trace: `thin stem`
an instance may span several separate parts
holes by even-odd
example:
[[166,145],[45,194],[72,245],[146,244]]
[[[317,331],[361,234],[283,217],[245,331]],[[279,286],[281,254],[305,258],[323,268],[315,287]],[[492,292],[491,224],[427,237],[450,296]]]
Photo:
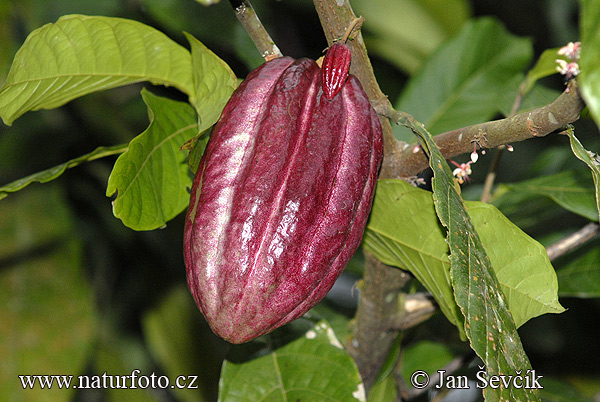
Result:
[[596,223],[589,223],[578,231],[558,241],[547,247],[547,251],[550,261],[553,261],[563,255],[564,255],[596,237],[596,236],[600,235],[600,226]]
[[504,152],[504,146],[501,146],[496,149],[492,163],[492,164],[488,173],[485,180],[481,198],[481,202],[487,203],[491,197],[492,190],[496,176],[496,173],[499,167],[502,156]]
[[230,0],[230,4],[234,8],[236,16],[250,36],[261,55],[267,61],[278,57],[282,57],[283,55],[266,30],[258,17],[249,0]]

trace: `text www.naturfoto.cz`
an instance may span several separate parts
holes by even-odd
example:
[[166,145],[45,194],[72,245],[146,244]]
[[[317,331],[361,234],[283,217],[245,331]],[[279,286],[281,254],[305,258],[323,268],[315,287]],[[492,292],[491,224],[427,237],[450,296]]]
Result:
[[[198,388],[197,382],[198,376],[191,375],[187,376],[178,376],[172,385],[168,377],[163,375],[159,376],[154,373],[148,376],[144,375],[139,375],[141,370],[133,370],[130,375],[110,375],[105,372],[101,375],[81,375],[76,377],[72,375],[18,375],[23,389],[49,389],[53,388],[66,389],[134,389],[139,388],[143,389],[150,388],[157,389],[172,388],[185,388],[194,389]],[[75,377],[77,382],[73,383]]]

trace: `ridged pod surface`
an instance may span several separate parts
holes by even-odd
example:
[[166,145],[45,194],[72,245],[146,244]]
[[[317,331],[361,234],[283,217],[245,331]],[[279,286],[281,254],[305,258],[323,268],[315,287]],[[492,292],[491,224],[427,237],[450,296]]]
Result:
[[376,114],[358,80],[351,75],[336,99],[327,100],[323,94],[321,71],[313,60],[284,57],[267,62],[249,74],[234,93],[213,130],[193,183],[185,230],[184,250],[188,284],[195,301],[215,333],[231,343],[242,343],[269,332],[301,316],[326,295],[360,243],[372,202],[377,175],[382,156],[382,129]]

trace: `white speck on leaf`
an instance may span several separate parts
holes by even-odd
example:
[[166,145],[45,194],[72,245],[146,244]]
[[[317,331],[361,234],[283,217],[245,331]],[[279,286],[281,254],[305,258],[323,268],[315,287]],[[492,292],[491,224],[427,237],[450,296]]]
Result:
[[362,402],[366,402],[366,397],[364,385],[363,383],[360,383],[358,386],[357,390],[353,392],[353,396],[358,400]]

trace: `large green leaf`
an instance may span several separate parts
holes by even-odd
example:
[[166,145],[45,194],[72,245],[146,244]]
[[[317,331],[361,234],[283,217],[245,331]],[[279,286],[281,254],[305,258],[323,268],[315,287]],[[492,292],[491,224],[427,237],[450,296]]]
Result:
[[581,52],[581,58],[579,62],[581,73],[578,79],[583,97],[596,123],[600,126],[600,0],[581,0],[581,17],[580,21],[582,49]]
[[53,167],[33,174],[17,180],[0,187],[0,200],[8,196],[8,194],[19,191],[33,183],[46,183],[59,177],[68,169],[80,165],[81,163],[88,162],[101,158],[122,153],[127,149],[127,145],[116,145],[118,146],[106,147],[97,147],[94,151]]
[[[488,375],[507,375],[527,372],[531,367],[522,345],[512,316],[508,309],[507,302],[482,242],[473,224],[460,194],[460,190],[445,159],[437,147],[430,133],[425,130],[421,124],[411,121],[409,125],[420,138],[423,148],[427,152],[434,175],[432,182],[436,211],[441,223],[447,228],[447,239],[450,252],[450,275],[456,301],[465,318],[464,330],[473,349],[485,364]],[[538,390],[500,386],[496,389],[492,388],[483,389],[486,401],[530,401],[538,399]]]
[[0,116],[6,124],[11,124],[17,117],[30,110],[55,108],[71,100],[89,93],[136,82],[144,81],[176,87],[193,98],[194,92],[191,57],[188,51],[155,29],[135,21],[117,18],[71,15],[60,18],[56,23],[46,25],[32,32],[16,55],[7,79],[0,91]]
[[586,150],[581,143],[575,136],[573,128],[568,128],[567,133],[569,136],[572,150],[575,156],[586,164],[590,168],[593,181],[593,185],[595,196],[596,214],[591,214],[593,220],[598,220],[600,212],[600,156],[596,153]]
[[[365,401],[365,391],[357,369],[352,359],[345,351],[328,323],[323,321],[309,327],[304,326],[302,335],[281,347],[267,348],[267,354],[263,351],[252,351],[253,356],[240,359],[229,359],[224,363],[221,374],[219,400],[226,402],[246,401],[250,402],[259,401]],[[287,326],[280,331],[267,336],[267,340],[271,340],[284,330],[290,330],[291,326]],[[253,343],[245,346],[238,346],[233,352],[253,347]],[[291,327],[297,327],[304,324],[303,320],[297,320]],[[244,350],[244,354],[250,353]]]
[[182,145],[197,134],[197,116],[193,108],[187,103],[175,101],[154,95],[143,89],[142,97],[148,108],[150,123],[148,129],[131,141],[128,150],[118,158],[109,178],[106,194],[111,197],[116,191],[117,196],[113,203],[113,213],[127,226],[136,230],[152,230],[163,226],[186,208],[189,202],[187,187],[191,185],[191,180],[186,162],[186,153],[180,150]]
[[199,41],[189,34],[186,35],[191,46],[192,62],[193,69],[194,95],[190,99],[198,114],[199,131],[204,131],[214,124],[218,119],[224,107],[237,85],[237,80],[234,74],[227,64]]
[[439,45],[452,34],[456,32],[469,17],[470,13],[468,2],[461,0],[381,0],[377,1],[363,0],[353,0],[352,5],[358,15],[364,16],[366,20],[364,26],[366,40],[370,51],[384,57],[402,69],[410,73],[415,72]]
[[474,202],[465,202],[475,228],[491,261],[493,269],[507,301],[509,310],[518,328],[531,318],[548,313],[560,313],[565,310],[559,303],[557,294],[559,289],[556,274],[550,262],[545,248],[517,227],[494,207],[486,203]]
[[[451,286],[449,252],[444,233],[438,222],[431,193],[414,187],[400,180],[381,180],[378,185],[371,215],[364,237],[364,246],[385,263],[409,270],[433,295],[444,313],[451,322],[462,327],[462,314],[458,311]],[[547,313],[558,313],[563,311],[557,299],[557,282],[556,275],[548,259],[545,248],[514,225],[492,205],[478,202],[466,202],[468,210],[494,268],[503,292],[506,296],[509,309],[518,327],[531,318]]]
[[43,191],[31,190],[4,201],[0,210],[0,311],[0,355],[2,359],[0,366],[0,399],[4,401],[58,401],[72,400],[75,389],[59,389],[56,383],[52,389],[41,389],[39,383],[32,389],[23,389],[19,375],[34,375],[47,374],[76,376],[82,374],[94,339],[95,327],[94,298],[82,267],[83,251],[79,239],[73,236],[70,217],[58,192],[49,187],[44,187]]
[[[505,84],[516,75],[521,73],[530,61],[532,56],[532,48],[530,40],[513,36],[496,20],[489,18],[484,18],[467,23],[458,35],[440,48],[426,64],[419,74],[412,79],[396,103],[396,109],[409,113],[427,126],[429,131],[436,134],[453,129],[490,120],[500,109],[498,99],[505,89]],[[411,142],[414,138],[409,130],[401,127],[395,127],[395,135],[400,139]]]
[[592,220],[598,221],[598,209],[595,198],[594,184],[587,172],[580,170],[568,170],[556,174],[544,176],[516,183],[504,184],[499,185],[494,194],[494,203],[502,203],[504,198],[515,194],[519,194],[525,196],[543,196],[551,199],[564,208],[570,211]]

